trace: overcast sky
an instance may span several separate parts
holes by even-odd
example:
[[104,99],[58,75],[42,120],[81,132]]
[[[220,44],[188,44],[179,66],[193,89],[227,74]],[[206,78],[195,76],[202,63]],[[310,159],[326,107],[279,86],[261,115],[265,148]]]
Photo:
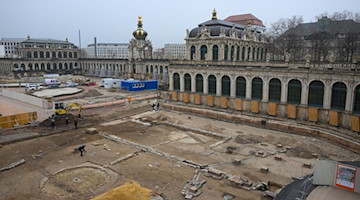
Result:
[[305,22],[315,21],[315,17],[325,12],[331,13],[346,10],[353,12],[360,12],[360,0],[235,0],[182,0],[178,1],[164,0],[135,0],[131,1],[125,0],[0,0],[0,38],[26,38],[28,34],[33,38],[48,38],[64,40],[68,38],[70,42],[79,45],[79,29],[81,33],[81,46],[84,47],[92,43],[96,36],[98,42],[107,43],[128,43],[132,36],[132,32],[137,29],[137,16],[143,16],[143,27],[148,33],[147,39],[151,40],[154,48],[161,48],[167,43],[185,43],[186,29],[190,30],[199,24],[211,19],[212,9],[217,9],[218,19],[224,19],[231,15],[251,13],[262,21],[269,28],[271,24],[281,18],[289,18],[294,15],[303,16]]

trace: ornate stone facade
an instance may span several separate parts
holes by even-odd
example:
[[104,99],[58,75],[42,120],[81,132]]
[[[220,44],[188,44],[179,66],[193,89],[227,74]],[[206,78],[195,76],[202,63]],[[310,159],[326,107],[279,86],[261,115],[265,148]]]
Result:
[[[187,60],[171,62],[169,68],[169,95],[167,95],[171,100],[222,108],[241,112],[245,112],[283,118],[288,118],[342,127],[360,132],[360,83],[360,65],[347,63],[335,64],[327,61],[321,64],[308,62],[296,63],[270,61],[266,51],[266,41],[262,35],[251,29],[251,26],[245,27],[234,25],[230,27],[225,23],[213,17],[210,21],[202,23],[199,27],[187,32]],[[213,50],[216,45],[218,50]],[[228,51],[224,50],[228,45]],[[235,51],[239,47],[240,51]]]

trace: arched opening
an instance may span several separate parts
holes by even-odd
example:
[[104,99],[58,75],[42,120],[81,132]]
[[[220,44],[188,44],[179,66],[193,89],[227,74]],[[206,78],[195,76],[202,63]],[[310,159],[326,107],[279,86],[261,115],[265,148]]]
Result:
[[57,70],[57,64],[55,63],[53,63],[53,70]]
[[189,51],[191,51],[190,56],[190,60],[194,60],[194,56],[196,52],[196,50],[195,46],[191,46],[191,50]]
[[359,85],[355,88],[354,95],[354,107],[353,112],[356,114],[360,114],[360,85]]
[[201,55],[200,59],[202,60],[206,60],[207,49],[206,45],[202,45],[200,51],[201,49]]
[[174,73],[173,77],[173,81],[174,89],[175,91],[179,91],[180,89],[180,77],[178,73]]
[[237,77],[236,82],[236,97],[239,98],[245,98],[246,96],[246,79],[243,77]]
[[254,100],[260,100],[261,102],[262,98],[263,82],[261,78],[257,77],[255,77],[252,81],[252,97],[250,97]]
[[245,59],[245,47],[242,47],[241,58],[242,61],[246,60]]
[[197,74],[196,77],[196,92],[199,93],[203,93],[203,76],[201,74]]
[[28,66],[29,71],[32,71],[33,69],[32,63],[29,63]]
[[214,75],[210,75],[208,78],[208,94],[212,95],[216,95],[216,77]]
[[27,51],[27,58],[32,58],[32,54],[31,51]]
[[218,61],[218,47],[219,46],[215,45],[213,47],[213,56],[212,54],[213,58],[213,61]]
[[235,51],[234,53],[235,49],[234,46],[231,46],[230,55],[230,60],[233,61],[234,59],[234,55]]
[[224,52],[224,60],[227,61],[228,59],[228,45],[225,45]]
[[43,63],[41,63],[41,70],[44,71],[45,71],[45,64]]
[[270,80],[269,85],[269,101],[274,102],[280,102],[281,98],[281,81],[279,80],[280,79],[274,78]]
[[302,85],[300,81],[296,79],[292,79],[294,80],[289,81],[288,86],[288,92],[287,103],[290,104],[294,104],[298,105],[301,104],[301,97]]
[[35,70],[38,71],[39,71],[39,64],[37,63],[35,63]]
[[59,70],[60,70],[64,69],[62,67],[62,63],[59,63]]
[[36,51],[34,51],[34,58],[38,58],[38,52]]
[[40,58],[44,58],[44,52],[42,51],[40,51]]
[[338,110],[345,110],[346,97],[347,93],[347,88],[345,84],[341,82],[338,82],[334,84],[332,88],[331,108],[331,109]]
[[50,52],[47,51],[46,54],[46,58],[50,58]]
[[323,107],[323,102],[324,88],[324,84],[320,81],[312,81],[309,86],[309,90],[308,103],[309,106],[318,107]]
[[239,61],[240,59],[240,48],[241,47],[237,46],[236,55],[236,60]]
[[50,72],[51,68],[51,64],[49,63],[47,63],[47,70],[49,70]]
[[226,96],[229,97],[230,95],[230,87],[231,89],[230,84],[231,86],[230,78],[227,76],[223,76],[221,81],[222,85],[222,90],[221,92],[222,96]]
[[22,62],[21,67],[22,71],[25,71],[25,64],[23,63]]
[[187,72],[184,76],[185,90],[187,92],[191,92],[191,77]]
[[62,53],[60,52],[58,52],[58,58],[62,58]]
[[68,64],[66,63],[64,64],[65,70],[68,70]]

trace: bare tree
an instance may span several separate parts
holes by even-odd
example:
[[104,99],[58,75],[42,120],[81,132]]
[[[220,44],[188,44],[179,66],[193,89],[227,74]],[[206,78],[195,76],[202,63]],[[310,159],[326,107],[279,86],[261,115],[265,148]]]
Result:
[[272,41],[268,49],[272,54],[274,59],[284,59],[287,52],[290,54],[292,60],[299,60],[304,44],[302,39],[297,34],[294,30],[295,27],[303,22],[302,16],[294,16],[289,19],[281,18],[276,22],[272,24],[270,29],[267,34],[268,38]]

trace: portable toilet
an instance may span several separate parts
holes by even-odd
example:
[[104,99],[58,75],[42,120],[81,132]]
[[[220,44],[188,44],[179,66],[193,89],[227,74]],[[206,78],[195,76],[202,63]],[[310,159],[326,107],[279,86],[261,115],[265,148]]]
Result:
[[105,87],[105,81],[108,80],[112,80],[112,78],[105,78],[101,79],[101,84],[100,85],[101,87]]
[[118,89],[122,88],[121,87],[121,81],[125,80],[123,79],[113,79],[113,83],[112,87]]
[[107,79],[105,80],[104,81],[104,88],[107,88],[108,89],[113,87],[113,79]]

